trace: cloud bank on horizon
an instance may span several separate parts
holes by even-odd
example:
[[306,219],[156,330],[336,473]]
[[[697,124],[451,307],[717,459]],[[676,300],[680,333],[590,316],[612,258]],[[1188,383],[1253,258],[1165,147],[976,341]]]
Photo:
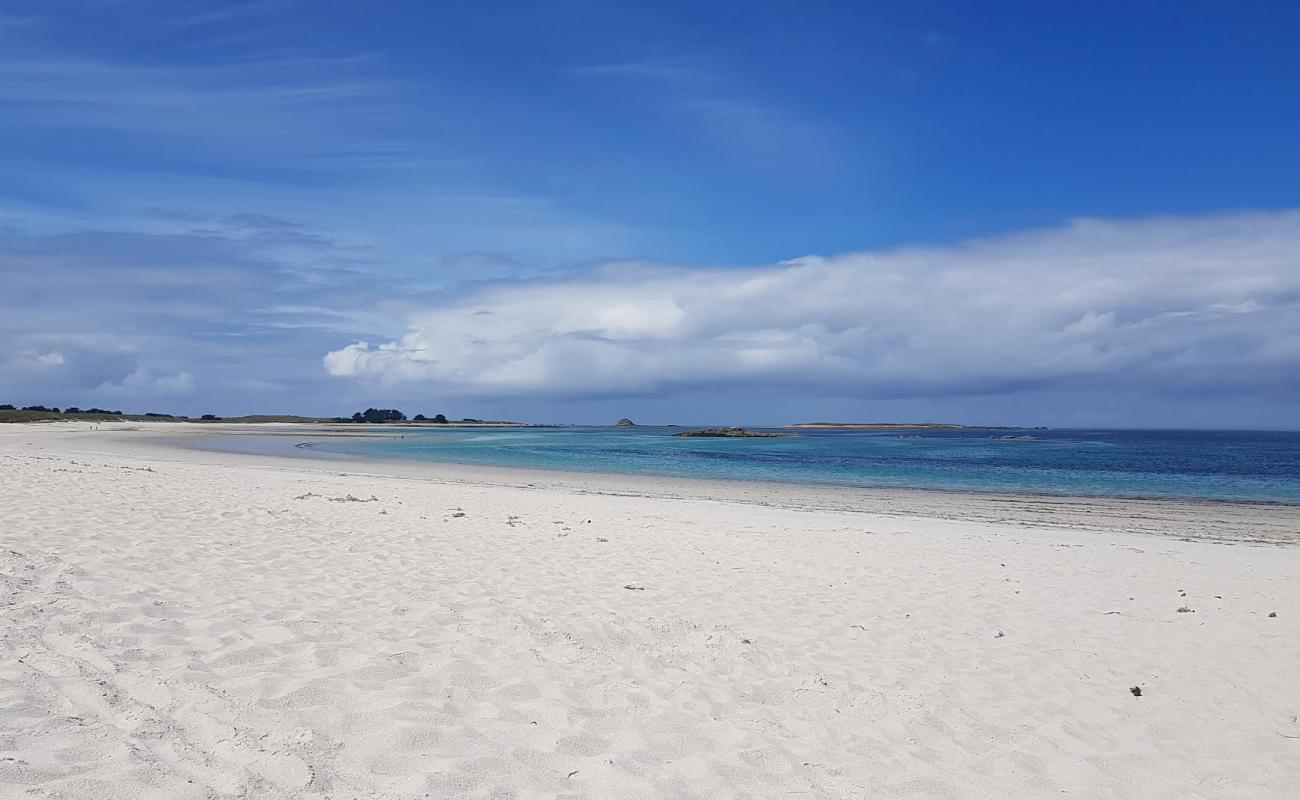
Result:
[[[703,413],[726,420],[718,409],[762,408],[760,420],[775,416],[763,396],[779,397],[783,416],[924,414],[968,421],[988,418],[1037,423],[1180,419],[1186,424],[1285,425],[1300,388],[1300,210],[1131,220],[1082,219],[1066,225],[955,244],[813,256],[751,268],[694,268],[637,262],[609,262],[557,277],[503,278],[431,288],[366,272],[365,252],[284,220],[255,216],[189,220],[189,228],[166,233],[83,233],[40,236],[0,230],[0,259],[24,268],[8,272],[0,303],[0,330],[9,346],[0,356],[0,391],[8,401],[147,407],[191,412],[292,411],[332,415],[357,405],[391,402],[545,420],[580,421],[632,408],[686,419],[695,397],[708,396]],[[1175,417],[1180,407],[1214,405],[1209,417]],[[1271,409],[1273,416],[1226,417],[1229,409]],[[1118,399],[1124,407],[1108,416],[1088,416]],[[1138,400],[1161,412],[1134,413]]]
[[750,269],[688,269],[655,265],[608,265],[581,277],[488,287],[409,314],[408,333],[377,345],[360,341],[325,354],[324,365],[333,376],[380,383],[418,383],[445,393],[476,395],[635,395],[700,384],[797,384],[804,390],[886,397],[952,396],[1003,393],[1051,385],[1154,387],[1171,394],[1293,392],[1300,387],[1300,212],[1129,221],[1080,220],[1063,227],[950,245],[799,259]]

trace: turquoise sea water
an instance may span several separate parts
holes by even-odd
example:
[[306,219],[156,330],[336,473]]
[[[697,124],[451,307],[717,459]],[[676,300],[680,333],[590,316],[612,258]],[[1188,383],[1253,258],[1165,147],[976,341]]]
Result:
[[[1087,430],[926,432],[905,439],[892,432],[804,431],[788,438],[726,439],[676,437],[681,429],[653,428],[401,429],[402,439],[335,439],[312,444],[318,451],[371,457],[578,471],[883,487],[1129,497],[1160,497],[1300,503],[1300,432],[1128,431]],[[991,436],[1030,434],[1037,440],[1000,440]]]

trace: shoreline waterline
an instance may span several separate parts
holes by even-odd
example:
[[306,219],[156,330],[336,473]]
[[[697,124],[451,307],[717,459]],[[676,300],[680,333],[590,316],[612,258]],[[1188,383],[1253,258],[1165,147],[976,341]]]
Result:
[[[1209,542],[1284,545],[1300,544],[1300,506],[1282,503],[1042,495],[886,487],[879,488],[567,471],[327,454],[294,445],[334,437],[329,429],[306,434],[301,425],[246,426],[225,442],[212,442],[211,434],[180,423],[107,427],[93,431],[86,425],[40,426],[25,432],[15,426],[0,432],[15,434],[35,445],[48,442],[62,452],[119,458],[146,464],[163,462],[181,465],[196,463],[302,476],[305,480],[343,475],[407,483],[565,493],[574,496],[636,497],[727,505],[779,508],[812,513],[847,513],[889,517],[958,520],[1020,527],[1148,534]],[[233,440],[258,443],[254,448],[213,447]]]
[[[377,428],[366,431],[277,431],[274,438],[248,439],[248,432],[210,432],[202,440],[201,449],[226,449],[238,452],[270,452],[332,460],[358,458],[368,462],[446,464],[464,468],[502,469],[630,479],[651,477],[803,487],[833,487],[877,491],[912,491],[1042,498],[1094,498],[1114,500],[1300,505],[1300,470],[1300,434],[1253,433],[1257,437],[1277,436],[1273,465],[1256,466],[1252,442],[1221,441],[1241,435],[1232,432],[1160,433],[1154,445],[1098,440],[1098,436],[1133,437],[1144,432],[1053,432],[1057,440],[974,436],[932,436],[925,439],[823,433],[807,442],[727,441],[682,441],[663,431],[633,435],[602,429],[575,429],[544,432],[456,431],[411,432],[398,428]],[[1144,460],[1169,459],[1171,450],[1176,457],[1192,459],[1188,472],[1124,472],[1149,469]],[[1222,468],[1214,459],[1230,462],[1222,474],[1195,471]],[[1212,440],[1204,453],[1200,450],[1196,435]],[[1081,459],[1101,460],[1098,466],[1074,463]],[[296,440],[292,449],[282,443],[285,436]],[[832,461],[834,467],[819,466],[818,459]]]
[[[1040,495],[886,487],[861,487],[551,470],[324,454],[294,444],[326,437],[297,435],[266,437],[281,442],[278,452],[212,448],[206,437],[176,425],[172,430],[113,432],[106,441],[112,454],[128,451],[142,459],[168,459],[186,463],[200,455],[203,462],[282,472],[341,475],[474,487],[496,487],[541,491],[559,491],[577,496],[638,497],[788,509],[813,513],[828,512],[973,521],[1024,527],[1135,533],[1226,543],[1285,545],[1300,543],[1300,506],[1283,503]],[[238,434],[246,442],[262,432],[254,430]]]

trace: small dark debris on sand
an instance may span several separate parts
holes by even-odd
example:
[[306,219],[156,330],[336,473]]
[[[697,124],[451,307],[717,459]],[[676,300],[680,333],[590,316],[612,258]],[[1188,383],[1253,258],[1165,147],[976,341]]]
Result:
[[1195,613],[1193,609],[1185,605],[1176,609],[1177,613]]
[[639,584],[633,583],[629,583],[623,587],[628,590],[633,590],[644,591],[645,587]]
[[349,493],[342,497],[332,497],[327,499],[334,502],[375,502],[380,499],[373,495],[368,498],[359,498]]
[[1268,618],[1275,618],[1278,616],[1276,611],[1268,613]]
[[1142,690],[1140,686],[1133,686],[1128,689],[1132,695],[1136,697],[1142,697]]

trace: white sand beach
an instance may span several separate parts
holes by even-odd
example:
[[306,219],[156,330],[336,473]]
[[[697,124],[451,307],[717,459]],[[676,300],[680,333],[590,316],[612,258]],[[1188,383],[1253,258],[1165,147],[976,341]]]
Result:
[[1300,507],[1034,498],[711,483],[215,453],[185,448],[198,425],[0,425],[0,797],[29,798],[1214,798],[1296,798],[1300,776]]

